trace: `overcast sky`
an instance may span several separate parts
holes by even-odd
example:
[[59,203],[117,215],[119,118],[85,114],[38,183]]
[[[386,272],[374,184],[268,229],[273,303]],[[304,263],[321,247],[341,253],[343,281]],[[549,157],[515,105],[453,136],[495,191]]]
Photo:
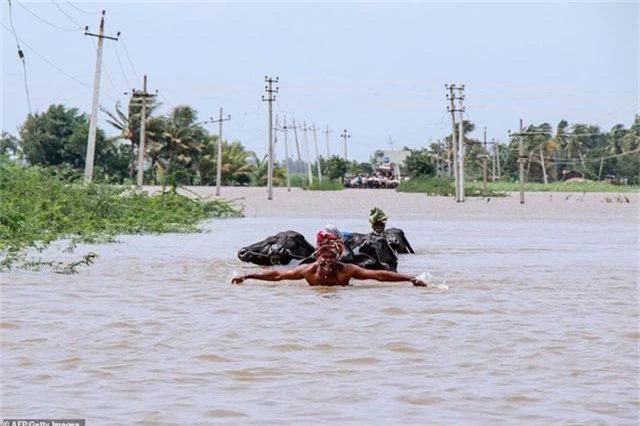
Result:
[[[473,136],[480,138],[486,125],[488,138],[506,142],[509,129],[517,130],[520,117],[528,124],[551,123],[554,127],[559,120],[599,125],[604,131],[619,123],[629,126],[638,110],[639,2],[562,3],[482,2],[448,3],[422,2],[213,2],[80,2],[72,0],[24,1],[2,0],[2,130],[15,134],[29,112],[23,66],[17,54],[16,37],[25,55],[27,84],[32,112],[43,112],[52,104],[62,104],[90,113],[97,39],[84,35],[84,26],[97,33],[101,9],[106,10],[106,34],[122,33],[119,41],[105,40],[100,104],[112,111],[117,100],[126,104],[125,92],[142,88],[142,75],[148,74],[148,90],[158,90],[163,114],[178,105],[190,105],[198,111],[201,121],[217,115],[221,106],[232,119],[224,123],[223,138],[238,141],[260,155],[266,153],[268,105],[260,99],[264,92],[264,76],[279,77],[279,92],[272,111],[282,119],[317,126],[320,155],[327,155],[325,128],[329,128],[329,154],[343,154],[342,131],[348,129],[348,158],[366,162],[376,149],[389,149],[391,139],[396,147],[421,148],[451,132],[445,83],[465,84],[466,117],[478,126]],[[101,113],[100,127],[109,135],[114,134]],[[281,160],[284,152],[281,134],[276,153]],[[206,125],[212,133],[218,133],[218,125]],[[313,133],[307,135],[314,154]]]

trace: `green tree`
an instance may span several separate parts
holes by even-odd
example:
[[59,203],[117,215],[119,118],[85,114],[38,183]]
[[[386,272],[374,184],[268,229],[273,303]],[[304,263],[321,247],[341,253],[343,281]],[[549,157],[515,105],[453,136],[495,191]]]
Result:
[[336,180],[341,182],[344,176],[347,172],[348,162],[342,158],[336,155],[332,155],[328,160],[321,159],[321,166],[323,171],[323,175],[330,180]]
[[[130,145],[129,154],[129,175],[132,180],[136,171],[138,148],[140,144],[140,137],[142,108],[141,99],[134,95],[129,100],[127,111],[123,111],[120,103],[116,102],[114,113],[102,108],[100,109],[108,115],[107,122],[120,132],[109,140],[115,142],[119,140],[124,140],[128,141]],[[158,135],[162,133],[162,121],[152,116],[161,105],[152,98],[146,101],[147,103],[145,111],[145,145],[149,148],[157,139]]]
[[[221,178],[221,185],[243,185],[249,183],[251,174],[256,166],[247,162],[248,158],[254,156],[253,152],[245,150],[244,146],[240,142],[236,141],[229,143],[223,140],[222,145]],[[204,185],[211,185],[216,184],[217,150],[218,135],[214,135],[207,143],[202,151],[202,155],[198,164],[201,183]]]
[[411,150],[411,154],[405,159],[405,166],[407,173],[411,178],[422,177],[431,177],[435,175],[436,171],[436,160],[434,155],[427,149],[423,149],[419,150]]
[[[261,161],[253,152],[253,160],[255,164],[250,176],[251,178],[251,183],[256,186],[266,186],[268,183],[268,160],[266,154]],[[273,172],[273,186],[283,186],[286,182],[286,172],[284,168],[274,163]]]
[[[87,115],[79,112],[76,108],[67,108],[61,104],[50,106],[45,113],[29,115],[20,129],[20,146],[30,164],[57,165],[66,164],[77,170],[83,169],[85,164],[86,148],[88,138],[89,122]],[[106,141],[103,130],[98,129],[96,136],[95,163],[99,165],[105,154]]]
[[14,158],[18,156],[19,150],[19,140],[13,135],[7,132],[3,131],[0,137],[0,154],[6,154],[10,156],[10,158]]
[[210,136],[202,124],[197,122],[197,113],[191,106],[175,106],[167,117],[162,117],[161,122],[162,132],[151,145],[150,152],[153,167],[161,169],[160,174],[173,175],[172,179],[175,183],[186,184],[193,184],[195,178],[199,178],[198,173],[198,165],[202,151]]
[[364,162],[358,163],[355,159],[347,164],[347,173],[354,175],[363,174],[372,174],[374,170],[371,162]]

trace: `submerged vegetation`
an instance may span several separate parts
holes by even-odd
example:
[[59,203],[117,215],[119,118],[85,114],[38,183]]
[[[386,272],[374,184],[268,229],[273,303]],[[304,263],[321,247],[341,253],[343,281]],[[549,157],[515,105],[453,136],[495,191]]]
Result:
[[[621,185],[614,185],[606,182],[584,181],[578,181],[574,182],[555,182],[547,184],[539,183],[525,183],[524,188],[526,192],[607,192],[612,193],[635,192],[639,190],[639,186]],[[452,196],[455,194],[455,185],[453,179],[439,178],[416,178],[404,181],[398,186],[398,191],[403,192],[421,192],[429,195]],[[482,182],[465,182],[465,196],[469,197],[480,196],[488,196],[493,197],[502,196],[506,196],[508,192],[516,192],[520,191],[520,184],[517,182],[488,182],[486,192],[483,191],[483,186]]]
[[41,252],[55,240],[68,239],[67,251],[72,251],[77,244],[113,241],[115,236],[125,234],[180,232],[198,232],[196,224],[206,218],[239,216],[240,212],[225,201],[203,201],[191,199],[176,193],[175,188],[158,196],[132,191],[130,187],[86,184],[81,181],[67,181],[58,176],[55,169],[40,167],[22,167],[0,158],[0,271],[16,268],[38,268],[44,266],[50,267],[59,272],[74,272],[77,266],[91,263],[97,255],[93,253],[86,254],[79,260],[66,264],[50,261],[29,259],[29,252]]

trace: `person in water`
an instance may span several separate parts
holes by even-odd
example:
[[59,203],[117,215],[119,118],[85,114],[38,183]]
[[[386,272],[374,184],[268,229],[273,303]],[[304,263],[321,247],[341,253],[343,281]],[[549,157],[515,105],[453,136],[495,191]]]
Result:
[[369,220],[372,230],[375,235],[381,235],[384,231],[386,227],[386,223],[388,219],[387,215],[378,207],[374,207],[370,212]]
[[314,255],[316,259],[314,263],[301,265],[289,270],[272,270],[242,275],[232,279],[232,284],[239,284],[248,279],[255,279],[267,281],[294,280],[305,279],[310,286],[344,286],[349,285],[351,279],[358,279],[362,280],[371,279],[384,282],[410,282],[416,286],[427,286],[427,283],[409,275],[383,270],[368,270],[353,264],[347,264],[337,261],[344,248],[343,242],[335,234],[322,230],[317,233],[317,247]]

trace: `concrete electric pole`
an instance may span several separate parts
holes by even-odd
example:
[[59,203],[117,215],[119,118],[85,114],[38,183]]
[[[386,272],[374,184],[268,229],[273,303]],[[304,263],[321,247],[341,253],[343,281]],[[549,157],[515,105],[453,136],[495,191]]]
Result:
[[347,156],[347,138],[349,138],[352,136],[347,133],[347,129],[344,129],[343,133],[340,135],[343,139],[344,143],[344,157],[345,161],[348,161]]
[[268,185],[268,200],[272,200],[273,196],[273,165],[274,157],[273,131],[272,108],[272,104],[276,99],[275,95],[278,91],[278,87],[273,88],[273,83],[278,83],[278,77],[272,79],[271,77],[265,76],[265,81],[267,84],[265,87],[266,95],[262,95],[262,100],[268,102],[269,107],[268,118]]
[[94,36],[98,38],[96,63],[94,79],[92,105],[85,163],[85,182],[92,182],[97,127],[100,84],[100,80],[102,64],[102,58],[103,40],[106,39],[117,41],[120,34],[119,32],[116,37],[113,37],[104,35],[104,21],[105,11],[103,10],[99,26],[99,30],[98,34],[88,32],[88,26],[86,26],[84,35]]
[[323,183],[322,182],[322,175],[321,168],[320,157],[317,138],[317,129],[315,125],[315,123],[313,123],[311,128],[309,129],[313,131],[313,132],[316,157],[316,161],[318,180],[319,184]]
[[326,149],[327,161],[330,157],[330,146],[329,135],[331,132],[331,131],[327,125],[326,130],[325,129],[324,132],[326,136]]
[[302,129],[304,136],[304,141],[306,150],[307,158],[307,166],[309,185],[312,185],[313,183],[312,166],[310,154],[310,150],[307,135],[307,130],[308,132],[309,128],[307,128],[306,123],[304,120]]
[[219,123],[219,132],[217,144],[217,152],[216,175],[216,190],[215,195],[220,196],[221,177],[222,161],[222,125],[223,121],[228,121],[232,118],[229,114],[226,118],[223,118],[223,109],[224,108],[220,107],[219,114],[219,119],[215,120],[211,117],[210,123]]
[[[451,144],[453,148],[454,166],[453,164],[456,186],[456,202],[464,202],[464,142],[463,119],[464,107],[462,103],[464,96],[462,93],[465,87],[464,85],[458,85],[452,84],[444,86],[451,92],[447,97],[451,104],[448,109],[452,117],[452,133]],[[455,112],[459,112],[458,132],[457,133],[458,139],[456,148],[456,133]],[[456,109],[454,102],[456,99],[460,102]],[[458,90],[458,96],[453,92]]]
[[135,103],[140,102],[141,106],[140,131],[140,138],[138,158],[137,177],[137,185],[140,189],[143,186],[145,150],[146,130],[146,114],[147,100],[155,97],[156,95],[147,92],[147,75],[144,75],[143,80],[143,90],[140,91],[133,89],[132,94],[132,101],[135,100]]

